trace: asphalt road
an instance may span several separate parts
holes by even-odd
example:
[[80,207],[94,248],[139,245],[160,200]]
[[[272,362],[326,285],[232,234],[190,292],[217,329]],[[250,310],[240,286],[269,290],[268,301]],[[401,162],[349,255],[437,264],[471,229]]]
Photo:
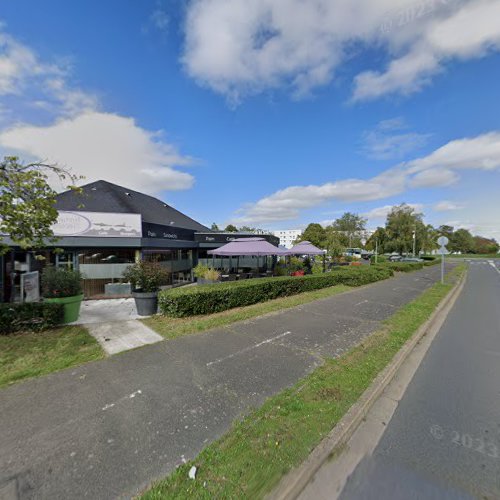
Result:
[[343,500],[372,499],[463,499],[471,498],[500,499],[500,260],[493,262],[472,260],[465,287],[410,383],[373,454],[363,459],[348,480],[340,496]]
[[295,382],[318,366],[325,356],[337,356],[377,329],[383,319],[391,315],[397,308],[413,299],[440,278],[438,265],[279,313],[199,334],[162,342],[0,390],[0,498],[91,499],[127,498],[135,495],[153,481],[164,476],[185,460],[195,457],[202,448],[228,430],[233,420]]

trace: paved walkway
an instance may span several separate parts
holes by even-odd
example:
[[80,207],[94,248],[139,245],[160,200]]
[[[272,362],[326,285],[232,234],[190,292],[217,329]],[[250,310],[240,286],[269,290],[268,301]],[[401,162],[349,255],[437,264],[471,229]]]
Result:
[[163,337],[155,332],[138,320],[130,320],[128,321],[122,321],[107,323],[94,323],[85,325],[89,332],[99,343],[107,354],[111,355],[146,345],[155,343],[163,340]]
[[88,300],[82,302],[80,315],[77,321],[72,324],[85,326],[91,335],[96,339],[107,354],[111,355],[161,341],[162,337],[138,320],[141,316],[137,314],[134,298]]
[[379,327],[381,321],[389,316],[399,307],[413,299],[439,279],[439,266],[435,266],[282,312],[199,334],[159,343],[6,388],[0,391],[0,491],[16,491],[16,498],[78,499],[82,498],[103,499],[132,497],[156,479],[164,476],[185,460],[195,457],[204,446],[216,439],[229,429],[233,420],[295,382],[318,366],[324,357],[339,355]]
[[134,298],[121,298],[118,299],[86,300],[82,302],[79,318],[74,324],[79,324],[83,325],[103,323],[118,321],[126,321],[141,318],[137,313]]

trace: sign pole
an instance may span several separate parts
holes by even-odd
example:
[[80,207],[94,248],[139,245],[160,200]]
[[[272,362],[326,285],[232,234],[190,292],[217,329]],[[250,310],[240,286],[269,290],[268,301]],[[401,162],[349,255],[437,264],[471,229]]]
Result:
[[441,256],[441,283],[444,284],[444,256],[445,258],[444,251]]

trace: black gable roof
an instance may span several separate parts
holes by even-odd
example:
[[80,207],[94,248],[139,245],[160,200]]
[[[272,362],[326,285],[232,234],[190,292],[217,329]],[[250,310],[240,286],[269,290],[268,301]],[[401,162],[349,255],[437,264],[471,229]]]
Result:
[[78,194],[71,190],[58,194],[55,207],[59,210],[72,211],[131,213],[141,214],[143,222],[188,229],[198,231],[205,231],[209,229],[161,201],[151,196],[102,180],[82,186],[83,194]]

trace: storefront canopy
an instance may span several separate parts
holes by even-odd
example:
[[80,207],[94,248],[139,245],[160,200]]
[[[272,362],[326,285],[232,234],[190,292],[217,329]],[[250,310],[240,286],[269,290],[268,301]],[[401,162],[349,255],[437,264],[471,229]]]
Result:
[[324,255],[325,251],[318,248],[308,241],[302,241],[290,249],[285,251],[285,255]]
[[267,242],[264,238],[252,237],[250,238],[238,238],[219,248],[213,250],[209,250],[207,253],[211,255],[224,256],[262,256],[285,255],[285,251]]

